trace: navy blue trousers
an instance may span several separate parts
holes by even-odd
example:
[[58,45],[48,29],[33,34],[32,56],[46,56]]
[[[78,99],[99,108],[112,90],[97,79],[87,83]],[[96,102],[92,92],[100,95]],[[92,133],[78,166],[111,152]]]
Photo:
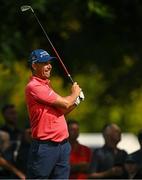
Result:
[[64,143],[55,144],[51,142],[44,142],[36,141],[37,140],[33,141],[32,142],[29,154],[27,169],[27,178],[30,179],[67,179],[69,178],[70,168],[69,161],[69,157],[71,149],[71,147],[68,141]]

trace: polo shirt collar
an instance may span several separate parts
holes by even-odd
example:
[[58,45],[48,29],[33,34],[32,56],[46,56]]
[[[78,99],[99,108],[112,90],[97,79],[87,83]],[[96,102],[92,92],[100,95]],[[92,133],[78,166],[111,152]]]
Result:
[[49,79],[45,79],[45,80],[35,76],[32,76],[31,79],[34,79],[44,84],[49,84],[50,82],[50,80]]

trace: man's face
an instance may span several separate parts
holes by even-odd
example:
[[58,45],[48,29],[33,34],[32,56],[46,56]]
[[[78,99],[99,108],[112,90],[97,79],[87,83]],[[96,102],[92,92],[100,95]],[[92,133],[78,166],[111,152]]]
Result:
[[34,74],[41,78],[42,79],[48,79],[50,76],[51,71],[52,67],[53,66],[49,63],[51,62],[46,62],[44,63],[34,63],[33,62],[32,67],[34,70]]
[[79,135],[79,128],[78,124],[74,123],[75,124],[71,124],[68,126],[69,136],[70,140],[73,141],[77,139]]
[[105,140],[106,138],[107,142],[110,142],[116,144],[121,140],[121,130],[118,126],[114,124],[115,125],[111,125],[113,126],[107,128],[105,135]]
[[7,122],[11,124],[16,124],[17,122],[17,112],[15,108],[16,107],[9,107],[11,108],[7,108],[4,113],[4,117]]

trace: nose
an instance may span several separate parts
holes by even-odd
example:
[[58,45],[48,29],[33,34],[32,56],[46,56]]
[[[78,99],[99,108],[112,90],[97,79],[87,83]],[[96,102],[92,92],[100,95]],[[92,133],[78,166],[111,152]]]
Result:
[[47,68],[50,69],[52,68],[52,66],[49,62],[49,64],[47,64]]

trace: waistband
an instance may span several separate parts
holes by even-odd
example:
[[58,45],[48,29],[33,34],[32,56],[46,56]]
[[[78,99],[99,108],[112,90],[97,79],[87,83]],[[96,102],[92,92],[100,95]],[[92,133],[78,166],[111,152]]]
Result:
[[36,139],[32,139],[33,142],[36,142],[40,144],[44,144],[55,145],[55,146],[64,144],[68,142],[68,139],[64,139],[64,140],[60,142],[56,142],[51,140],[42,140]]

